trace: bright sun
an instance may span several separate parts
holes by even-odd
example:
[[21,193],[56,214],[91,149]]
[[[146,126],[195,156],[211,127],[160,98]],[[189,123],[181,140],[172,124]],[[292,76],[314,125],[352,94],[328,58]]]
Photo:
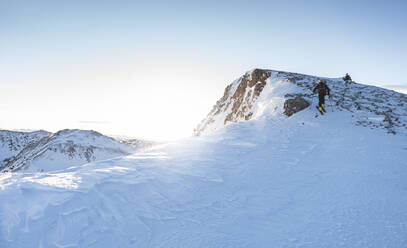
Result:
[[129,61],[126,57],[112,58],[109,63],[105,61],[98,62],[93,60],[77,64],[57,65],[53,68],[48,68],[33,75],[28,75],[23,79],[26,91],[19,97],[19,102],[12,99],[10,94],[4,95],[3,102],[14,102],[3,110],[3,118],[0,122],[2,128],[17,129],[41,129],[53,131],[69,128],[90,129],[98,131],[108,135],[124,135],[137,138],[159,140],[171,140],[193,135],[193,128],[206,116],[224,88],[226,81],[223,77],[213,72],[216,68],[203,67],[198,64],[191,63],[190,58],[184,58],[170,54],[164,57],[149,55],[148,59],[144,58],[139,61],[133,58]]

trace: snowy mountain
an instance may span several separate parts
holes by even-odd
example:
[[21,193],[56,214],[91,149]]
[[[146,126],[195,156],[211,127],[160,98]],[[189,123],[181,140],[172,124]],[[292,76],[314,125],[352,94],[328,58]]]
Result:
[[[13,142],[14,146],[12,146],[14,153],[1,153],[9,156],[0,168],[2,172],[13,171],[49,171],[65,169],[71,166],[85,164],[91,162],[130,154],[144,147],[153,145],[152,141],[145,144],[143,140],[132,139],[130,143],[128,139],[122,140],[116,139],[106,136],[94,131],[82,130],[72,130],[66,129],[53,134],[44,131],[28,133],[16,133],[5,131],[9,136],[8,142],[6,138],[2,143],[3,147]],[[25,140],[19,137],[25,137]]]
[[[405,127],[406,95],[366,85],[353,84],[347,88],[339,79],[327,79],[332,90],[334,106],[327,107],[328,114],[316,117],[315,101],[309,92],[316,77],[265,70],[255,71],[246,74],[247,85],[240,86],[240,79],[227,88],[225,95],[197,130],[201,137],[193,137],[132,154],[47,173],[21,172],[0,174],[0,247],[191,247],[257,247],[301,247],[305,248],[326,247],[349,247],[392,248],[407,247],[407,159],[407,133]],[[287,117],[284,102],[298,96],[310,102],[309,106]],[[392,120],[392,126],[385,120],[386,116]]]
[[256,69],[248,72],[228,86],[226,88],[223,96],[214,106],[208,115],[198,126],[194,131],[195,135],[198,135],[218,129],[230,123],[253,119],[262,115],[266,112],[272,115],[280,114],[286,111],[284,107],[288,100],[300,97],[315,106],[317,103],[317,97],[311,92],[319,79],[324,79],[331,90],[332,99],[327,100],[327,109],[331,110],[335,109],[348,111],[354,113],[351,121],[357,125],[367,126],[377,128],[384,128],[389,132],[395,132],[398,130],[406,131],[407,127],[407,95],[377,87],[360,84],[353,82],[348,84],[341,78],[335,79],[318,77],[294,73],[269,70]]
[[381,86],[384,88],[396,91],[402,93],[407,94],[407,84],[403,85],[387,85]]

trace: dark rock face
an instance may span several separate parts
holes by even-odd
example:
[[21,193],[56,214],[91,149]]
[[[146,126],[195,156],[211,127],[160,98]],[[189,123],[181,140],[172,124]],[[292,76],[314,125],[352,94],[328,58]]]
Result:
[[244,75],[239,79],[234,89],[233,83],[227,86],[221,99],[217,101],[215,105],[208,115],[207,118],[202,121],[194,131],[194,135],[199,136],[202,131],[206,129],[206,127],[214,122],[214,117],[222,113],[227,113],[222,121],[224,125],[231,122],[236,122],[240,120],[250,120],[253,116],[252,108],[254,104],[266,85],[266,81],[271,75],[270,71],[260,69],[256,69],[251,72]]
[[225,121],[224,119],[224,124],[227,124],[227,122],[237,122],[237,119],[242,118],[246,120],[250,120],[253,114],[250,110],[253,104],[262,91],[266,83],[266,79],[270,77],[270,73],[260,69],[255,69],[251,74],[247,74],[243,76],[240,83],[237,88],[232,97],[233,103],[232,108],[232,112],[227,115]]
[[310,106],[310,103],[308,102],[303,98],[298,96],[298,97],[291,99],[287,99],[284,103],[284,114],[287,114],[285,115],[290,116]]

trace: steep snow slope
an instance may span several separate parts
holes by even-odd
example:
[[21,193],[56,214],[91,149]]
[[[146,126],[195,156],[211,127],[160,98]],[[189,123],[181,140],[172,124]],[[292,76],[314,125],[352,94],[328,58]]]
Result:
[[[312,94],[312,90],[321,77],[312,76],[288,72],[268,70],[256,69],[248,72],[228,86],[225,90],[223,97],[216,103],[211,111],[208,115],[198,126],[195,130],[195,135],[199,135],[216,130],[230,123],[252,119],[262,115],[265,111],[269,114],[273,115],[282,113],[285,100],[299,96],[316,106],[317,102],[316,96]],[[392,133],[399,131],[405,132],[407,128],[407,95],[377,87],[354,83],[348,84],[340,78],[336,79],[324,78],[331,89],[332,100],[327,99],[327,109],[331,110],[335,109],[340,110],[349,111],[353,113],[352,120],[353,124],[379,128],[383,128]]]
[[351,112],[336,111],[320,118],[314,118],[314,110],[307,109],[288,118],[284,116],[263,116],[252,121],[233,124],[208,136],[188,139],[146,152],[72,168],[61,172],[43,173],[7,173],[0,176],[0,247],[235,247],[403,247],[407,247],[407,163],[406,159],[407,146],[405,134],[392,135],[377,129],[372,129],[353,125]]
[[82,164],[97,160],[101,160],[118,156],[128,155],[136,150],[130,146],[122,143],[112,138],[103,135],[94,131],[80,130],[63,130],[56,133],[29,144],[3,166],[3,171],[15,171],[19,170],[32,171],[43,171],[60,170],[75,165]]
[[7,161],[3,161],[16,155],[26,146],[31,143],[36,142],[42,138],[49,136],[51,133],[45,131],[21,132],[16,131],[0,130],[0,166]]

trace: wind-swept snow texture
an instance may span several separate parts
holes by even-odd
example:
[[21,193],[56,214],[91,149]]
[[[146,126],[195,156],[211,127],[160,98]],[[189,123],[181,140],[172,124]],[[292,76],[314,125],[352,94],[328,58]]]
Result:
[[[355,113],[337,106],[326,115],[315,118],[315,107],[310,107],[289,117],[277,112],[260,115],[250,121],[234,123],[207,135],[187,139],[124,157],[95,162],[55,172],[41,173],[6,173],[0,175],[0,247],[12,248],[37,247],[216,247],[302,247],[306,248],[325,247],[378,247],[398,248],[407,246],[407,136],[401,127],[395,135],[383,129],[354,124]],[[266,108],[263,113],[271,113]]]

